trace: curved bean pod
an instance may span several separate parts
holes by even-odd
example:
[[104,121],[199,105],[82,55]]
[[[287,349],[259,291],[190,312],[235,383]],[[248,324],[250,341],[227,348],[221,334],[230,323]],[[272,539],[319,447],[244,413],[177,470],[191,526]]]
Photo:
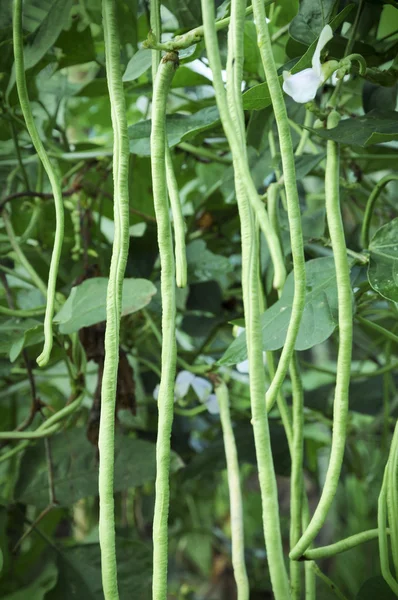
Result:
[[55,305],[56,283],[62,247],[64,232],[64,212],[60,180],[47,154],[36,127],[29,101],[25,75],[22,27],[22,0],[15,0],[13,16],[13,37],[16,83],[22,113],[31,139],[37,153],[49,178],[53,194],[56,214],[56,225],[54,243],[49,272],[46,310],[44,322],[44,349],[37,359],[38,365],[42,367],[48,363],[53,345],[53,334],[52,323]]

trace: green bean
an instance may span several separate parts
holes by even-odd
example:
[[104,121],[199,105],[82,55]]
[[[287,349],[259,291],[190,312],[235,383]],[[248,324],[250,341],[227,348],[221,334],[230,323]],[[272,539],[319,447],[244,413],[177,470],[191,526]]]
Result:
[[[367,543],[378,538],[379,530],[377,529],[372,529],[355,534],[344,539],[329,545],[311,549],[306,551],[304,557],[305,560],[317,560],[325,558],[329,558],[336,555],[350,550],[362,544]],[[391,533],[388,529],[386,533]]]
[[[202,9],[205,41],[208,58],[213,75],[213,83],[222,124],[230,146],[234,163],[236,192],[241,223],[243,295],[248,347],[252,417],[261,492],[263,525],[269,566],[275,598],[287,600],[290,596],[289,584],[283,556],[278,508],[277,490],[270,441],[267,413],[264,409],[265,379],[262,355],[262,345],[260,323],[257,238],[252,211],[251,202],[260,226],[266,237],[275,266],[280,263],[281,249],[276,235],[269,223],[268,216],[254,186],[247,163],[244,142],[240,104],[240,70],[243,48],[229,45],[229,52],[233,52],[236,60],[236,67],[231,59],[227,61],[228,72],[234,69],[232,82],[228,89],[228,102],[226,97],[221,75],[221,65],[215,25],[214,5],[212,0],[202,0]],[[232,38],[235,44],[240,44],[242,36],[237,33],[243,28],[241,4],[232,3],[231,10]],[[285,277],[285,270],[276,274],[275,286],[279,288]]]
[[[178,185],[174,170],[171,154],[166,137],[165,146],[166,174],[166,179],[167,187],[173,219],[175,241],[176,281],[178,287],[186,287],[187,283],[187,265],[185,239],[185,224],[179,194]],[[159,0],[150,0],[150,20],[152,32],[158,42],[161,42],[161,29],[160,6]],[[161,55],[160,49],[152,50],[152,78],[154,84],[158,67]]]
[[48,363],[53,345],[53,334],[52,323],[55,305],[56,284],[64,233],[64,214],[60,179],[57,174],[47,154],[38,132],[36,126],[30,105],[25,76],[22,23],[22,0],[14,0],[13,25],[13,38],[15,65],[16,84],[21,108],[30,137],[50,181],[53,195],[56,214],[56,225],[54,243],[50,266],[48,281],[47,304],[44,322],[44,349],[37,359],[37,363],[42,367]]
[[232,425],[229,404],[229,398],[228,389],[225,383],[221,381],[216,385],[215,389],[220,411],[220,418],[222,427],[227,467],[230,507],[231,532],[232,546],[232,561],[237,589],[237,596],[238,600],[248,600],[249,596],[249,583],[245,564],[244,547],[243,511],[238,456]]
[[182,212],[181,202],[179,194],[178,185],[175,174],[170,151],[166,141],[165,151],[167,187],[173,219],[175,243],[176,277],[177,286],[181,288],[186,287],[187,283],[187,265],[185,239],[185,224]]
[[397,477],[398,473],[398,426],[396,426],[394,433],[389,455],[387,466],[387,488],[386,495],[388,518],[391,534],[391,544],[392,556],[395,569],[396,577],[398,577],[398,520],[397,516],[398,498],[398,481]]
[[386,501],[387,487],[387,464],[384,474],[383,482],[378,501],[378,529],[379,551],[380,563],[382,575],[384,579],[394,593],[398,596],[398,583],[391,573],[389,562],[388,542],[387,535],[387,526],[386,528],[387,520]]
[[[349,265],[347,257],[343,225],[340,208],[339,191],[339,152],[338,145],[333,141],[328,141],[325,182],[326,214],[334,256],[338,295],[339,344],[334,402],[333,431],[331,454],[322,494],[314,514],[306,530],[294,548],[290,551],[290,558],[295,561],[301,557],[319,532],[325,521],[336,492],[342,465],[344,454],[348,414],[348,406],[351,365],[353,320],[352,309],[352,296]],[[332,111],[328,121],[329,127],[335,125],[336,113]]]
[[[291,361],[290,370],[292,385],[293,413],[293,442],[291,454],[292,467],[291,468],[290,502],[291,506],[290,511],[290,547],[294,547],[300,538],[301,530],[302,506],[304,489],[303,480],[303,451],[304,405],[304,395],[296,352]],[[300,600],[301,596],[301,564],[296,561],[290,561],[290,581],[293,600]]]
[[293,147],[290,132],[287,113],[273,55],[264,6],[262,0],[252,0],[253,12],[257,33],[258,45],[273,107],[278,131],[284,179],[291,243],[295,285],[292,312],[285,342],[275,376],[267,392],[267,408],[270,409],[274,403],[287,372],[294,349],[304,308],[306,288],[306,277],[300,208],[297,188]]
[[112,124],[114,135],[113,175],[114,179],[114,213],[115,231],[107,292],[105,344],[105,356],[101,395],[101,411],[99,437],[99,532],[101,551],[103,588],[105,600],[118,600],[117,572],[115,542],[113,485],[114,479],[114,446],[115,408],[119,354],[119,340],[123,281],[128,252],[129,238],[129,192],[128,188],[129,148],[125,104],[120,66],[120,45],[118,31],[115,0],[103,0],[102,7],[105,48],[106,71],[111,107]]
[[398,181],[398,174],[389,174],[384,177],[376,184],[371,193],[368,199],[366,206],[361,231],[360,240],[362,248],[368,248],[369,244],[369,235],[370,225],[376,202],[381,192],[386,185],[391,181]]
[[174,393],[174,384],[176,368],[176,340],[175,336],[176,316],[175,291],[175,269],[170,218],[168,206],[165,155],[166,133],[166,109],[168,92],[178,61],[178,54],[169,52],[163,58],[159,66],[154,85],[152,109],[152,128],[150,141],[152,178],[155,212],[157,222],[159,251],[161,267],[162,329],[162,339],[161,376],[158,399],[158,429],[156,449],[156,463],[157,469],[155,487],[155,502],[153,532],[153,600],[165,600],[167,596],[168,528],[169,494],[170,440],[173,417]]

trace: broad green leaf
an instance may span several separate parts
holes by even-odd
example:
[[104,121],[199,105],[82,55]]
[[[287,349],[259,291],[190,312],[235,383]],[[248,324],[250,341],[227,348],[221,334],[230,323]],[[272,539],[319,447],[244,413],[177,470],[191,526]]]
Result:
[[163,3],[177,19],[181,28],[191,29],[202,24],[201,5],[197,0],[165,0]]
[[382,227],[376,232],[371,241],[369,246],[370,256],[370,260],[368,268],[368,278],[372,288],[384,297],[398,303],[398,217]]
[[312,132],[325,139],[330,139],[343,144],[366,147],[375,144],[398,140],[398,112],[395,111],[381,110],[376,109],[371,111],[364,116],[360,116],[343,120],[334,129],[310,129]]
[[301,0],[298,13],[291,22],[289,29],[289,34],[295,39],[308,45],[317,39],[322,29],[329,22],[334,7],[336,3],[335,0]]
[[[93,278],[85,281],[81,284],[72,288],[70,295],[60,310],[54,318],[54,321],[59,324],[60,333],[67,334],[75,332],[82,328],[104,321],[106,318],[106,298],[108,282],[108,278]],[[147,305],[151,301],[152,297],[156,292],[156,288],[150,281],[143,279],[125,279],[123,283],[122,316],[138,311]]]
[[[267,107],[271,104],[271,100],[267,83],[262,83],[252,87],[243,94],[243,108],[246,110],[260,110]],[[311,66],[311,61],[318,41],[314,40],[305,53],[290,70],[293,74]],[[333,31],[337,29],[345,19],[347,15],[355,5],[353,4],[349,4],[329,23]],[[282,74],[279,78],[281,86],[283,82]]]
[[396,596],[382,576],[376,576],[367,580],[361,587],[354,600],[394,600]]
[[58,575],[58,569],[54,563],[47,563],[40,573],[36,575],[31,584],[1,598],[4,600],[44,600],[48,592],[53,589],[57,581]]
[[[57,564],[59,572],[57,586],[46,596],[46,600],[103,600],[101,569],[101,555],[99,543],[85,543],[65,548],[57,554]],[[140,541],[123,538],[116,536],[116,545],[118,576],[118,583],[120,600],[127,600],[133,596],[138,600],[145,600],[149,597],[150,591],[152,568],[152,550],[150,546]]]
[[[74,428],[62,432],[53,437],[51,441],[51,449],[54,468],[53,476],[57,500],[63,506],[70,506],[80,499],[98,494],[98,462],[96,450],[87,440],[85,430],[81,428]],[[154,480],[156,474],[155,457],[155,445],[151,442],[122,435],[116,435],[115,452],[115,478],[114,487],[115,491],[123,491]],[[24,503],[43,508],[48,505],[48,479],[47,466],[44,443],[40,441],[34,446],[30,447],[29,452],[25,453],[21,462],[20,473],[15,490],[15,498]],[[172,467],[174,471],[181,467],[181,460],[173,453]]]
[[[166,120],[167,124],[167,139],[170,148],[185,140],[193,137],[199,133],[213,127],[219,123],[219,116],[218,109],[214,106],[204,108],[197,112],[191,115],[175,114],[169,115]],[[150,144],[151,120],[146,120],[129,127],[130,151],[133,154],[137,154],[143,156],[150,156]]]
[[324,153],[320,153],[313,155],[305,155],[299,156],[295,158],[296,170],[296,176],[297,180],[301,180],[307,175],[325,158],[326,154]]
[[126,82],[136,80],[150,68],[152,63],[152,51],[147,49],[141,48],[135,53],[128,63],[125,72],[123,76],[123,81]]
[[55,43],[55,46],[63,53],[58,62],[58,68],[60,69],[75,65],[87,63],[96,59],[95,47],[90,28],[88,27],[83,30],[79,30],[79,23],[77,20],[72,22],[71,28],[67,31],[62,31]]
[[15,347],[11,354],[14,354],[19,343],[22,339],[22,347],[25,335],[29,331],[37,331],[39,327],[42,330],[42,323],[38,320],[29,318],[23,319],[12,318],[7,320],[0,324],[0,354],[9,354],[15,344]]
[[[333,258],[317,258],[306,263],[307,288],[304,312],[295,346],[296,350],[305,350],[323,342],[331,336],[338,323],[337,287],[334,262]],[[294,276],[291,272],[286,281],[281,297],[276,303],[263,313],[261,321],[263,344],[263,350],[279,350],[284,344],[291,314],[294,290]],[[246,360],[247,352],[245,332],[242,332],[233,342],[219,361],[220,365],[230,366]]]
[[230,272],[233,270],[233,266],[227,257],[214,254],[206,248],[206,243],[202,240],[195,240],[188,245],[186,250],[187,258],[188,270],[191,276],[197,281],[205,281],[216,280],[222,275]]
[[44,338],[44,331],[42,323],[39,323],[34,326],[26,330],[20,335],[16,337],[13,341],[12,345],[9,352],[10,361],[13,362],[17,359],[24,348],[40,343]]
[[398,85],[396,84],[389,87],[379,86],[365,80],[362,95],[364,111],[367,113],[374,109],[394,110],[396,105]]
[[36,31],[31,42],[24,48],[25,70],[29,69],[36,65],[46,53],[55,43],[62,30],[67,24],[70,11],[72,4],[72,0],[54,0],[49,11],[40,26]]

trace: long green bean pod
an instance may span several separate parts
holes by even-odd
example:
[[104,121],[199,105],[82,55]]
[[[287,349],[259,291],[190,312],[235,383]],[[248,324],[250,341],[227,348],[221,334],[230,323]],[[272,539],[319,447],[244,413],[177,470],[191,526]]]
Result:
[[[175,174],[171,154],[166,137],[165,147],[166,175],[167,188],[168,192],[173,220],[173,224],[175,243],[175,259],[176,283],[179,288],[187,287],[187,266],[185,236],[185,224],[181,204],[177,180]],[[159,0],[150,0],[150,22],[152,31],[157,41],[160,42],[161,36],[161,27],[160,4]],[[152,81],[155,82],[157,70],[161,56],[161,52],[157,49],[152,51]]]
[[396,577],[398,577],[398,518],[397,514],[398,500],[398,425],[395,429],[391,445],[387,467],[387,488],[386,495],[388,519],[390,528],[391,551]]
[[115,409],[119,352],[119,340],[123,281],[129,246],[129,192],[128,188],[129,166],[129,147],[125,104],[120,65],[120,45],[118,31],[115,0],[103,0],[102,5],[107,82],[110,96],[112,124],[114,135],[113,175],[114,181],[114,216],[115,230],[107,294],[106,314],[107,318],[105,336],[105,356],[101,395],[101,409],[99,439],[99,532],[101,550],[102,572],[102,581],[105,600],[118,600],[116,553],[115,544],[114,505],[113,489],[114,477],[114,445]]
[[272,46],[267,24],[264,3],[260,0],[252,0],[253,14],[257,32],[258,45],[273,107],[279,138],[287,205],[295,284],[292,312],[285,342],[275,376],[267,393],[267,407],[272,408],[287,372],[294,349],[304,308],[306,287],[306,275],[300,209],[297,189],[294,154],[287,113],[282,90],[280,85],[272,50]]
[[387,490],[387,473],[388,463],[387,465],[384,474],[383,482],[378,501],[378,533],[379,549],[380,565],[383,578],[395,594],[398,596],[398,583],[392,574],[390,569],[387,530],[387,502],[386,498]]
[[[378,538],[379,530],[377,529],[372,529],[355,534],[344,539],[329,545],[307,550],[304,556],[305,560],[317,560],[325,558],[329,558],[336,555],[350,550],[358,546],[369,542]],[[389,529],[386,533],[390,533]]]
[[[301,530],[303,495],[303,439],[304,417],[304,394],[298,364],[296,353],[294,353],[290,366],[290,372],[292,383],[293,423],[293,443],[291,455],[292,467],[291,466],[290,505],[290,547],[294,547],[300,538]],[[300,600],[301,596],[301,577],[302,565],[296,561],[290,561],[290,582],[292,593],[292,599],[296,600]]]
[[391,181],[398,181],[398,174],[389,174],[384,177],[376,184],[368,198],[365,210],[361,231],[360,241],[363,248],[367,248],[369,244],[369,235],[370,225],[374,210],[375,205],[378,198],[384,187]]
[[244,538],[242,497],[240,481],[238,455],[232,425],[229,404],[229,398],[228,389],[225,383],[221,381],[215,389],[220,411],[220,416],[223,434],[224,444],[226,459],[229,491],[230,505],[232,549],[232,561],[237,589],[237,596],[238,600],[249,600],[249,583],[246,568],[244,554]]
[[47,302],[44,323],[44,349],[37,359],[38,365],[42,367],[48,363],[53,345],[53,334],[52,323],[54,312],[57,276],[62,247],[64,232],[64,213],[61,186],[61,182],[47,154],[38,132],[30,105],[25,75],[23,42],[22,25],[22,0],[14,0],[13,25],[13,37],[16,84],[22,113],[34,147],[41,161],[50,181],[53,195],[56,215],[56,225],[54,243],[50,266],[47,290]]
[[[242,276],[244,292],[244,304],[249,363],[252,418],[261,491],[264,533],[272,585],[276,600],[289,600],[290,590],[283,555],[279,517],[276,482],[271,449],[267,415],[264,404],[265,386],[265,377],[262,356],[262,345],[260,324],[259,289],[257,239],[253,216],[248,200],[250,198],[256,216],[269,244],[272,257],[281,252],[279,242],[275,233],[269,223],[268,216],[259,198],[251,177],[242,143],[241,130],[232,118],[230,110],[231,100],[227,100],[221,76],[221,64],[216,32],[213,0],[202,0],[202,7],[205,41],[208,58],[213,75],[213,83],[222,124],[231,149],[235,170],[236,191],[241,221],[242,255]],[[231,7],[231,20],[239,18],[239,11]],[[278,286],[284,279],[286,273],[279,273]],[[240,56],[241,49],[237,47],[230,50]],[[234,25],[236,31],[239,26],[237,19]],[[239,77],[238,70],[235,77]]]
[[175,70],[178,65],[178,54],[171,52],[162,57],[154,83],[152,114],[152,128],[150,141],[151,149],[151,164],[154,201],[158,232],[158,241],[161,269],[162,325],[162,341],[161,376],[158,399],[158,429],[156,449],[156,465],[155,502],[153,532],[153,600],[165,600],[167,596],[168,527],[169,493],[170,440],[173,417],[174,393],[174,384],[176,368],[176,347],[175,328],[176,316],[175,293],[175,268],[171,227],[168,204],[165,155],[166,133],[166,110],[168,93]]
[[185,238],[185,224],[181,204],[177,180],[175,174],[170,150],[166,142],[165,150],[166,168],[166,176],[168,192],[173,220],[175,244],[176,278],[176,283],[178,287],[182,288],[187,285],[187,264]]
[[[344,455],[348,414],[349,386],[350,380],[353,326],[352,297],[349,266],[346,249],[345,239],[340,207],[339,188],[339,147],[334,141],[328,141],[325,181],[326,214],[334,257],[338,293],[339,327],[339,345],[333,415],[333,434],[330,460],[321,497],[314,514],[307,528],[299,541],[291,551],[290,558],[296,561],[303,555],[322,527],[334,498],[337,488]],[[328,127],[335,126],[337,113],[333,112],[328,117]]]

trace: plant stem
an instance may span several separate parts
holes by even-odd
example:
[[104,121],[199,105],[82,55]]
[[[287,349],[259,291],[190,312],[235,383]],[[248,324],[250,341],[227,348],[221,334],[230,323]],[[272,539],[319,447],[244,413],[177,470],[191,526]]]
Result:
[[398,336],[391,331],[381,326],[374,322],[364,318],[356,314],[356,320],[363,325],[376,332],[380,333],[383,337],[392,341],[398,344]]
[[384,177],[376,184],[371,193],[368,199],[366,206],[361,231],[360,240],[362,248],[368,248],[369,244],[369,234],[371,221],[373,214],[375,205],[378,198],[381,192],[386,185],[391,181],[398,181],[398,174],[389,174]]
[[348,600],[346,597],[340,590],[333,582],[330,578],[325,575],[316,564],[315,562],[312,562],[312,568],[317,576],[324,581],[324,582],[334,594],[335,596],[341,600]]

